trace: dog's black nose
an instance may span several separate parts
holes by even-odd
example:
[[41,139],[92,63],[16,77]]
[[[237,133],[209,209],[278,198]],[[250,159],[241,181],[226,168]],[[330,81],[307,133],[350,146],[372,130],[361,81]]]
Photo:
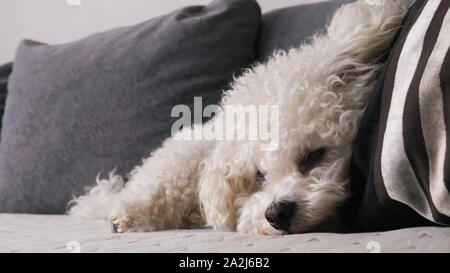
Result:
[[288,230],[290,226],[297,207],[296,203],[291,201],[283,201],[281,202],[272,202],[266,210],[265,213],[265,217],[270,224],[276,229],[281,230]]

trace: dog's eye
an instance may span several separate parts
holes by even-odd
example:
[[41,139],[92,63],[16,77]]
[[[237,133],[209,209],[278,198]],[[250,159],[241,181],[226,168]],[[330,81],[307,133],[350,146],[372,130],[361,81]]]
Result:
[[326,151],[324,148],[319,148],[307,154],[307,156],[302,158],[299,162],[299,171],[304,174],[308,172],[314,165],[316,163],[322,158]]
[[256,179],[257,182],[261,183],[265,181],[265,174],[258,170],[257,171],[255,175]]
[[305,159],[305,164],[307,165],[311,165],[321,159],[325,152],[325,150],[324,148],[320,148],[314,151],[309,153]]

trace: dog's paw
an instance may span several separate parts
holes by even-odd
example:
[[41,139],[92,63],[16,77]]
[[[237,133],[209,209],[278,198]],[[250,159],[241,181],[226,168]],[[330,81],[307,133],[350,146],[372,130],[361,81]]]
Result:
[[133,219],[130,217],[124,216],[126,217],[123,217],[117,218],[112,221],[112,232],[115,233],[122,233],[130,231],[134,230],[133,229]]

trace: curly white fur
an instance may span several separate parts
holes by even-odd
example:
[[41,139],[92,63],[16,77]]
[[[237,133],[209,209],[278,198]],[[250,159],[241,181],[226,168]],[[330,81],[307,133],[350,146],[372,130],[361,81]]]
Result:
[[[279,105],[281,115],[279,122],[279,147],[274,151],[261,151],[259,141],[231,141],[227,140],[197,141],[180,140],[175,137],[167,139],[164,144],[131,173],[130,180],[122,189],[122,178],[112,175],[109,181],[100,181],[88,194],[73,201],[75,205],[70,210],[70,214],[81,217],[107,219],[113,222],[117,231],[152,231],[166,229],[211,226],[218,230],[231,230],[267,234],[295,233],[330,228],[339,208],[349,197],[349,163],[351,155],[351,145],[358,129],[360,120],[383,60],[406,12],[402,1],[385,0],[374,6],[362,1],[345,5],[338,10],[327,28],[327,34],[314,36],[310,42],[288,52],[277,52],[264,64],[256,65],[234,81],[232,88],[225,93],[221,102],[221,111],[226,111],[225,105]],[[288,231],[279,231],[272,227],[265,218],[264,213],[271,202],[292,201],[298,206]],[[300,171],[303,157],[320,148],[325,150],[323,157],[306,171]],[[258,170],[265,175],[265,181],[260,184],[254,176]],[[188,130],[201,130],[200,125]],[[208,123],[212,124],[220,117],[216,117]]]

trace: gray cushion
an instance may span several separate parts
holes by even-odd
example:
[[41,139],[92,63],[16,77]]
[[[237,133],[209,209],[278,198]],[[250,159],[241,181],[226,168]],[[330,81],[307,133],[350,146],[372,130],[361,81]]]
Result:
[[[326,25],[329,21],[337,8],[346,3],[356,1],[354,0],[334,0],[332,1],[322,2],[311,4],[301,5],[275,10],[267,13],[262,16],[261,29],[258,43],[257,58],[259,61],[263,61],[270,57],[275,50],[288,50],[292,48],[297,47],[308,40],[307,39],[316,33],[324,30]],[[408,7],[414,0],[405,0]]]
[[171,109],[176,104],[186,104],[192,107],[195,96],[202,96],[204,105],[218,102],[222,89],[226,88],[232,74],[249,65],[255,58],[255,45],[260,19],[260,9],[255,1],[245,0],[212,1],[208,6],[188,7],[134,26],[120,28],[90,36],[84,39],[67,44],[52,46],[26,40],[19,45],[10,79],[0,146],[0,212],[31,213],[64,213],[71,196],[82,194],[86,186],[94,184],[96,176],[101,170],[104,174],[117,167],[118,174],[125,175],[163,141],[170,133],[171,124],[177,119],[170,117]]

